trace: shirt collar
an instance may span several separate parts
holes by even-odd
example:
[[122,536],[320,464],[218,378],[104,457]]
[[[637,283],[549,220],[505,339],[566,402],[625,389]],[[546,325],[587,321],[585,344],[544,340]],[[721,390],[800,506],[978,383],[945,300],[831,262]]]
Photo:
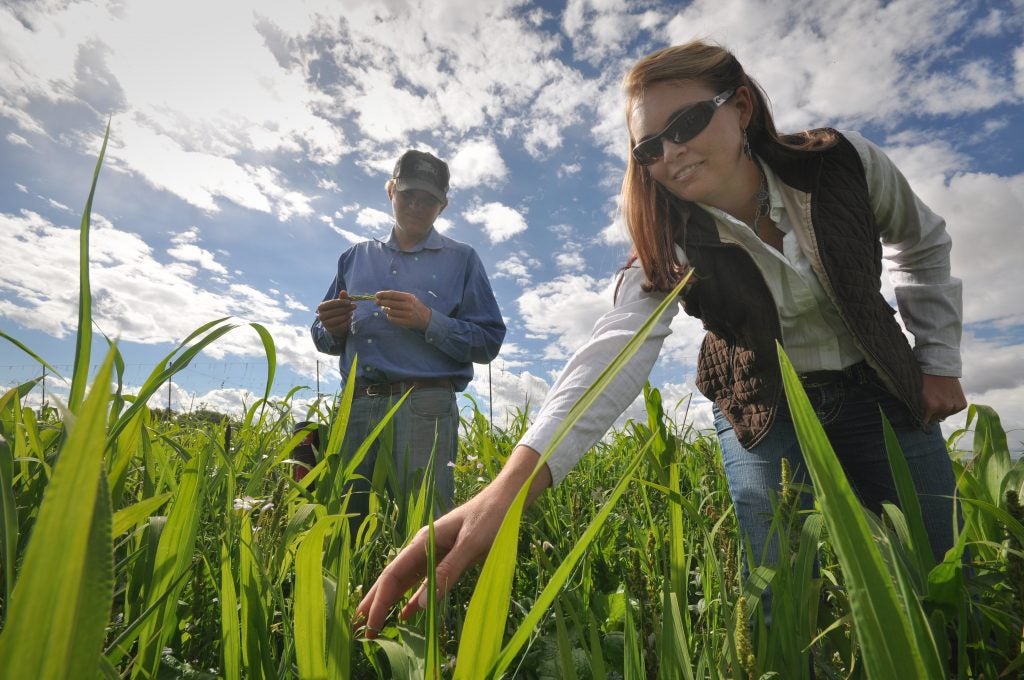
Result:
[[782,215],[785,209],[779,187],[780,180],[770,166],[765,163],[758,158],[757,160],[765,176],[767,182],[769,197],[769,217],[777,225],[782,223]]
[[[425,238],[409,250],[404,252],[418,252],[425,249],[434,250],[440,250],[445,246],[444,239],[438,231],[432,226],[430,231]],[[384,244],[391,249],[397,251],[402,251],[397,241],[393,228],[388,240]]]

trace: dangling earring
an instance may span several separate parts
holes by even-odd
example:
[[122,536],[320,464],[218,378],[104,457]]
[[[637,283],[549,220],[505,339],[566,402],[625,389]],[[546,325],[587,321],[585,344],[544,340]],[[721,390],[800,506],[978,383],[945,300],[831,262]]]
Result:
[[746,129],[742,129],[742,150],[745,156],[749,159],[753,160],[752,152],[749,141]]

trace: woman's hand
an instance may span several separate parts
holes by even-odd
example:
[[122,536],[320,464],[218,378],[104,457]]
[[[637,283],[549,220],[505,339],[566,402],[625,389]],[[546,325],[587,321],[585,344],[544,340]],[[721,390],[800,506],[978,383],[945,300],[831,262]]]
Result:
[[925,409],[925,423],[940,422],[949,416],[961,411],[967,407],[967,402],[958,378],[924,374],[922,391]]
[[[527,446],[517,446],[500,474],[473,498],[435,521],[434,526],[436,555],[439,559],[436,568],[437,598],[451,590],[467,568],[485,558],[493,543],[502,522],[516,496],[537,463],[538,454]],[[406,620],[427,606],[427,558],[428,526],[418,531],[412,542],[384,569],[356,609],[354,625],[365,628],[367,638],[375,638],[383,626],[390,610],[407,591],[419,583],[419,588],[401,610],[399,618]],[[534,479],[528,498],[528,503],[552,483],[548,466],[543,466]]]

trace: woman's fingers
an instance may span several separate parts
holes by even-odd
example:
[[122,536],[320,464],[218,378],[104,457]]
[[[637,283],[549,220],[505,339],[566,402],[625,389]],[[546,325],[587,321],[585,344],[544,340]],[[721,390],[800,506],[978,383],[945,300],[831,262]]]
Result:
[[365,625],[368,637],[376,637],[375,631],[382,629],[393,606],[401,599],[404,594],[426,575],[426,555],[425,544],[421,542],[418,537],[400,553],[381,573],[377,580],[357,607],[355,626]]

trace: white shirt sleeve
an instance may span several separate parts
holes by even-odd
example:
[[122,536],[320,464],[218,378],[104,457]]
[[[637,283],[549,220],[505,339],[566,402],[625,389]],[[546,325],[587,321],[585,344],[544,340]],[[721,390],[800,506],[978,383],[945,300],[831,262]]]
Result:
[[[646,293],[640,288],[645,278],[641,268],[635,266],[620,272],[614,307],[596,322],[590,338],[569,360],[549,392],[534,423],[519,442],[543,454],[572,407],[614,359],[664,299],[665,293]],[[554,484],[558,484],[588,449],[598,441],[639,394],[659,354],[665,338],[671,333],[670,325],[679,308],[679,304],[673,304],[666,309],[639,349],[592,405],[579,419],[547,461]]]
[[863,162],[874,214],[880,226],[885,258],[891,263],[890,277],[893,284],[898,308],[908,331],[914,336],[914,352],[924,372],[932,375],[960,377],[962,366],[960,348],[962,329],[962,282],[951,275],[950,254],[952,243],[943,220],[918,198],[901,172],[882,150],[857,133],[843,132],[857,150]]

